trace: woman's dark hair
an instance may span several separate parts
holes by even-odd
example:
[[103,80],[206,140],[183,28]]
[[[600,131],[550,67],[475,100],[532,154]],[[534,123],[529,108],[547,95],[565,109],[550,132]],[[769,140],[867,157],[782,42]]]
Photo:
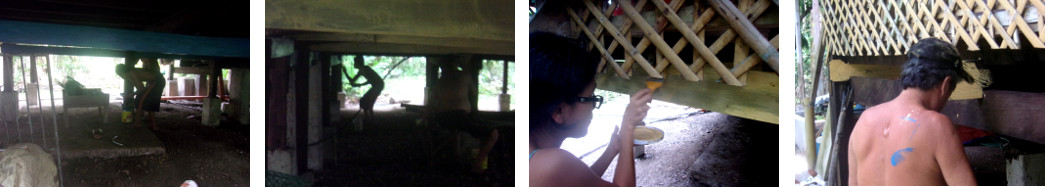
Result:
[[900,80],[903,88],[918,88],[922,90],[928,90],[939,84],[948,76],[952,77],[952,81],[949,86],[953,89],[959,79],[969,82],[973,82],[973,78],[964,71],[962,62],[955,47],[948,42],[937,38],[927,38],[919,41],[914,45],[910,49],[907,53],[908,60],[903,66]]
[[597,67],[597,58],[576,40],[546,32],[532,32],[529,41],[530,81],[530,107],[531,111],[530,118],[530,130],[538,129],[547,124],[554,123],[551,119],[552,113],[558,108],[559,104],[575,97],[583,91],[587,85],[594,81]]

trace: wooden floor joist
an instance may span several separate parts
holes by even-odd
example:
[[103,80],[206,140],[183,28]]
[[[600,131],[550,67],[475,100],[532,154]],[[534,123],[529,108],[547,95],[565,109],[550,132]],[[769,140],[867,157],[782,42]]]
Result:
[[506,1],[464,0],[428,1],[395,0],[381,1],[352,0],[342,1],[313,1],[305,2],[290,0],[265,0],[266,35],[274,37],[284,37],[297,40],[296,44],[318,51],[346,53],[364,53],[410,55],[478,54],[483,55],[514,55],[514,45],[515,27],[512,14],[512,2]]
[[[664,85],[653,94],[653,99],[663,101],[700,108],[708,110],[769,123],[779,124],[778,117],[779,91],[777,74],[758,71],[749,72],[748,84],[742,87],[728,85],[712,81],[703,81],[693,82],[682,79],[677,71],[669,71],[668,76],[665,76]],[[598,88],[622,93],[629,94],[646,87],[644,79],[623,79],[608,73],[600,73],[596,79]],[[704,73],[711,80],[718,79],[717,74],[713,73]],[[633,76],[638,77],[647,76],[642,72],[637,70]]]
[[[745,118],[772,123],[778,123],[778,74],[759,65],[763,57],[771,57],[763,51],[769,49],[776,50],[776,37],[762,27],[775,28],[775,6],[773,0],[737,0],[729,4],[742,13],[737,19],[747,19],[752,28],[757,25],[760,30],[745,31],[767,36],[760,39],[770,46],[765,49],[753,49],[727,22],[734,21],[721,16],[714,16],[719,12],[708,6],[706,0],[646,0],[628,1],[616,0],[611,3],[604,1],[582,0],[571,4],[567,3],[558,11],[570,11],[566,13],[537,12],[535,17],[542,17],[541,22],[530,22],[539,25],[562,25],[554,21],[571,22],[575,27],[569,30],[550,30],[554,32],[587,39],[591,49],[599,52],[603,62],[599,66],[602,71],[597,79],[600,89],[629,93],[645,87],[645,79],[633,77],[649,77],[664,78],[665,85],[654,94],[655,99],[701,108]],[[716,54],[729,46],[735,55]],[[613,53],[618,46],[625,51]],[[614,61],[624,58],[623,64]],[[561,15],[559,20],[549,18]],[[651,51],[645,51],[649,47],[656,48]],[[764,63],[775,69],[770,63]],[[609,65],[613,68],[601,68]]]
[[[842,81],[847,81],[852,77],[869,77],[895,80],[900,77],[902,66],[892,65],[872,65],[850,64],[840,60],[833,60],[829,62],[830,76],[831,81],[839,82]],[[971,83],[962,81],[958,83],[949,100],[977,99],[983,97],[983,87],[978,83]],[[970,73],[976,81],[980,79],[978,71],[974,63],[966,62],[964,66],[967,72],[976,72],[978,73]]]
[[[221,57],[248,58],[250,42],[245,38],[230,38],[208,37],[152,32],[84,26],[0,20],[0,43],[11,44],[29,44],[37,46],[44,46],[72,48],[88,48],[97,50],[87,52],[105,54],[99,50],[115,51],[131,51],[156,54]],[[75,49],[70,50],[60,49],[65,51],[82,52]]]

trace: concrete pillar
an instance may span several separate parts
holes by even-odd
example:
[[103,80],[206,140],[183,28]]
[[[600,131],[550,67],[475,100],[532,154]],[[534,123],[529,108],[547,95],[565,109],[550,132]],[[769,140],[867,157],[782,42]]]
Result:
[[39,100],[38,96],[39,88],[37,70],[36,60],[37,56],[30,56],[29,70],[30,72],[29,82],[27,85],[26,92],[28,97],[27,102],[27,106],[33,106],[38,104]]
[[228,88],[229,97],[230,97],[228,112],[230,119],[234,119],[243,124],[249,124],[249,70],[234,68],[230,70],[230,78]]
[[509,94],[499,94],[499,98],[498,96],[499,102],[499,111],[509,111],[511,110],[510,101],[511,95]]
[[[312,53],[308,64],[308,80],[307,87],[308,91],[308,120],[307,124],[308,128],[308,138],[307,143],[312,144],[317,143],[323,135],[323,127],[327,120],[327,107],[323,107],[329,102],[325,98],[325,90],[329,90],[327,84],[329,77],[330,62],[328,56],[322,55],[318,53]],[[308,147],[308,161],[307,165],[308,169],[315,171],[323,169],[323,152],[321,145]]]
[[1013,159],[1007,159],[1006,175],[1007,177],[1007,185],[1012,186],[1040,186],[1045,185],[1045,153],[1038,153],[1034,154],[1026,154],[1020,155]]
[[203,125],[210,126],[216,126],[220,124],[221,114],[221,106],[222,100],[215,96],[216,92],[217,84],[216,86],[217,79],[212,78],[220,75],[220,69],[217,67],[216,62],[210,62],[211,75],[211,79],[209,81],[209,87],[207,97],[203,99],[202,114],[202,121]]
[[17,92],[13,88],[13,60],[12,56],[8,55],[3,55],[3,86],[4,90],[0,94],[0,115],[0,119],[5,121],[12,122],[16,119],[19,106],[17,98]]

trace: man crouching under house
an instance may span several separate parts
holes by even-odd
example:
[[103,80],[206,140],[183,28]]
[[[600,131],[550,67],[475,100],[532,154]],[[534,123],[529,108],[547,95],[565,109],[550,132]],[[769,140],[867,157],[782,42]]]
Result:
[[141,112],[149,112],[148,116],[152,130],[157,131],[158,127],[154,118],[154,113],[159,111],[160,105],[160,98],[166,83],[166,81],[162,74],[156,71],[134,68],[129,68],[123,64],[117,64],[115,70],[117,75],[131,83],[135,90],[133,98],[135,109],[134,113],[133,126],[139,128],[141,119]]
[[940,113],[960,79],[972,83],[972,78],[963,70],[962,63],[956,49],[948,42],[935,38],[921,39],[907,53],[908,61],[904,64],[900,79],[904,90],[894,99],[866,110],[856,123],[849,142],[849,185],[976,185],[956,128],[947,116]]

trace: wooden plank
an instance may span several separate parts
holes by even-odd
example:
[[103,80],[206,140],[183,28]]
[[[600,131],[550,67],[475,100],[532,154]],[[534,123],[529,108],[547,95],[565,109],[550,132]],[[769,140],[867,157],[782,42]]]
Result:
[[334,33],[308,33],[304,34],[297,34],[285,36],[301,42],[345,42],[368,43],[405,44],[438,46],[457,47],[469,47],[473,48],[484,47],[492,47],[502,49],[512,50],[514,45],[514,41],[477,39],[469,38],[430,37],[416,36],[391,35],[369,34]]
[[1045,98],[1045,94],[1037,93],[1006,91],[987,91],[981,105],[981,109],[987,123],[987,130],[998,133],[1034,142],[1041,144],[1045,144],[1045,128],[1041,128],[1045,125],[1045,113]]
[[[664,86],[657,90],[653,95],[653,99],[684,105],[701,108],[740,117],[771,123],[778,124],[779,94],[778,78],[776,74],[757,71],[749,71],[748,84],[742,87],[728,85],[711,81],[700,81],[696,82],[686,81],[675,71],[668,71],[668,76],[665,76]],[[629,94],[646,87],[645,80],[637,79],[623,79],[607,73],[600,73],[596,78],[598,88],[622,93]],[[719,79],[716,73],[706,73],[709,79]],[[637,70],[633,76],[638,77],[648,76],[643,72]]]
[[[902,66],[896,65],[873,65],[851,64],[846,63],[840,60],[832,60],[829,64],[831,81],[839,82],[848,80],[853,77],[869,77],[895,80],[900,77]],[[977,99],[983,97],[983,90],[980,84],[961,81],[957,85],[955,90],[949,99],[952,100]],[[975,80],[980,80],[979,74],[977,71],[974,63],[969,62],[965,62],[965,67],[967,72],[976,72],[978,73],[970,73]]]
[[488,40],[513,41],[515,32],[513,1],[461,0],[427,1],[399,0],[374,1],[366,0],[324,1],[269,0],[265,2],[265,28],[273,29],[368,34],[378,34],[451,38],[468,38]]
[[[86,56],[105,57],[111,57],[122,58],[126,56],[126,51],[106,49],[72,47],[50,46],[26,45],[21,45],[10,43],[0,44],[3,53],[14,54],[41,54],[64,55]],[[136,56],[143,58],[164,58],[188,60],[212,60],[219,61],[223,63],[230,62],[246,62],[246,58],[234,57],[225,57],[203,56],[168,54],[157,53],[137,52]],[[242,59],[240,60],[229,60],[231,59]]]
[[131,51],[163,54],[247,58],[249,54],[249,41],[245,38],[229,38],[207,37],[162,33],[126,30],[96,27],[28,22],[0,20],[0,42],[6,43],[35,44],[89,48],[122,51]]

